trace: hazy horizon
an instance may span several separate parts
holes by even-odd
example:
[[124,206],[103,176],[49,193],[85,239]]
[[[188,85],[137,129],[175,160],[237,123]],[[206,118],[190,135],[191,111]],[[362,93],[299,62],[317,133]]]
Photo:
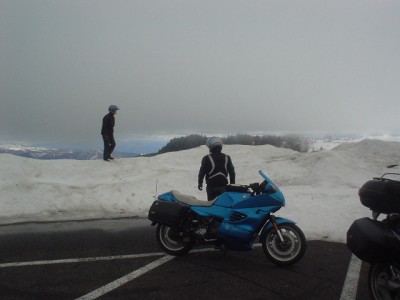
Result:
[[[117,146],[115,151],[123,153],[144,154],[156,153],[173,139],[190,135],[189,133],[185,135],[165,136],[159,138],[130,140],[121,142],[117,141]],[[312,149],[313,141],[318,143],[318,141],[327,142],[341,142],[352,141],[357,142],[364,139],[369,139],[387,141],[396,141],[400,142],[400,135],[376,135],[354,134],[339,134],[341,133],[331,134],[314,133],[312,134],[298,134],[296,135],[310,140]],[[60,143],[3,143],[0,142],[0,146],[10,145],[31,147],[37,147],[65,149],[78,150],[103,150],[103,143],[98,143],[83,145],[82,144],[66,143],[58,142]],[[280,136],[291,135],[290,133],[272,133],[270,134],[254,133],[249,135],[255,136],[257,135],[261,136],[266,135]],[[222,133],[217,136],[224,137],[233,136],[241,133],[223,135]],[[322,146],[317,145],[318,151],[320,147],[330,149],[331,147]]]

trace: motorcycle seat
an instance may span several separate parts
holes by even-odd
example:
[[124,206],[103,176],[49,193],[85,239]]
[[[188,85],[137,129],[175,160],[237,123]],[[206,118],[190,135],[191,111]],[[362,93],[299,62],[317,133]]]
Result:
[[200,200],[194,197],[194,196],[182,194],[179,191],[173,190],[171,192],[174,197],[180,202],[190,205],[197,206],[202,206],[207,207],[212,206],[217,199],[216,197],[213,201],[208,201]]

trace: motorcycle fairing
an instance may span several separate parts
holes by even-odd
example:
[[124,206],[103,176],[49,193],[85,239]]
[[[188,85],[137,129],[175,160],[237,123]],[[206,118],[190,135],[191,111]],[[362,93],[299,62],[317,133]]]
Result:
[[218,237],[223,240],[226,248],[245,251],[253,249],[253,243],[257,236],[259,231],[265,222],[269,215],[269,212],[264,211],[260,213],[258,210],[256,211],[252,208],[245,209],[225,209],[226,215],[223,216],[223,220],[217,231]]
[[241,201],[234,204],[232,208],[253,208],[264,207],[268,208],[274,206],[280,207],[278,209],[285,205],[285,201],[282,194],[282,198],[278,195],[272,194],[260,194],[252,197],[248,199],[245,199]]
[[243,250],[253,250],[253,243],[256,238],[259,231],[265,222],[271,212],[278,210],[282,206],[273,206],[259,210],[254,210],[254,208],[234,209],[216,206],[209,208],[192,206],[190,210],[203,217],[214,217],[223,220],[217,231],[218,236],[224,241],[225,245],[228,249]]
[[257,236],[244,229],[243,226],[237,225],[227,221],[223,221],[220,226],[218,231],[218,235],[224,242],[226,248],[230,249],[241,250],[245,251],[246,250],[253,250],[253,242],[256,237]]
[[251,197],[251,193],[244,193],[230,192],[226,192],[220,195],[219,195],[217,199],[214,204],[215,205],[229,208],[234,206],[235,204],[239,203],[244,200],[252,198]]

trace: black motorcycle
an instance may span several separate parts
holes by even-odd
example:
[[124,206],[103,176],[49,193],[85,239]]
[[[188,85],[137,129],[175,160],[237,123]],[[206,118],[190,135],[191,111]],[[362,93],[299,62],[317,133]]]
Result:
[[[361,203],[372,210],[372,218],[362,218],[354,221],[348,230],[347,235],[347,245],[354,255],[366,262],[370,263],[368,278],[369,293],[373,299],[395,299],[400,300],[400,181],[388,178],[388,177],[400,176],[400,173],[386,173],[382,177],[373,179],[366,182],[359,190],[359,195]],[[377,220],[381,214],[387,215],[381,220]]]

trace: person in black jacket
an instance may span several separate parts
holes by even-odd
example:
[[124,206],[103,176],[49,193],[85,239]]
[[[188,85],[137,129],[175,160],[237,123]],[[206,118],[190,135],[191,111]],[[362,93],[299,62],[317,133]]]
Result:
[[109,113],[103,117],[102,124],[101,134],[103,138],[104,143],[104,147],[103,156],[104,161],[110,161],[110,159],[114,159],[111,155],[116,145],[115,138],[114,140],[114,136],[115,116],[118,109],[119,111],[119,107],[115,105],[111,105],[109,108]]
[[226,187],[228,183],[228,176],[229,174],[230,183],[233,184],[235,183],[235,172],[231,157],[221,152],[223,143],[221,139],[217,137],[212,137],[208,139],[206,144],[210,150],[210,154],[207,155],[202,158],[201,165],[198,176],[198,189],[201,190],[203,189],[203,180],[205,176],[207,186],[206,190],[207,192],[207,196],[209,201],[214,200],[218,196],[224,192]]

